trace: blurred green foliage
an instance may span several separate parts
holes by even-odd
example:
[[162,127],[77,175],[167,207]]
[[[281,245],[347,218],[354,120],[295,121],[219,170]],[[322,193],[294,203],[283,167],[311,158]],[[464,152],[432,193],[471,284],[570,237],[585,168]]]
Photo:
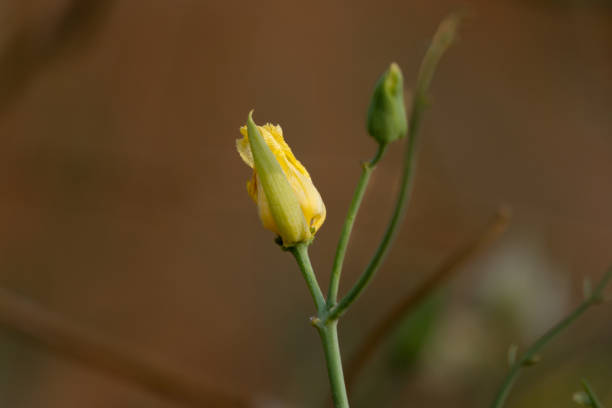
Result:
[[436,325],[443,314],[446,303],[444,295],[445,291],[438,291],[430,296],[421,303],[412,313],[407,316],[399,326],[393,338],[388,360],[392,370],[403,371],[410,370],[418,361],[425,346],[435,334]]

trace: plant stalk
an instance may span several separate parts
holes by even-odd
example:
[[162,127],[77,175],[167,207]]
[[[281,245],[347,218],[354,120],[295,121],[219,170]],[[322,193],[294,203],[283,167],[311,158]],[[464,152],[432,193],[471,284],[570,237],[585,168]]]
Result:
[[312,267],[308,253],[308,243],[299,243],[290,249],[296,260],[315,304],[316,309],[318,313],[322,312],[325,308],[326,302],[315,275]]
[[334,406],[336,408],[349,408],[348,398],[344,378],[337,332],[337,321],[332,321],[325,325],[317,326],[321,339],[325,355]]
[[586,379],[581,380],[584,389],[590,400],[592,408],[604,408],[604,405],[603,405]]
[[612,277],[612,267],[604,275],[591,295],[587,298],[575,309],[566,317],[546,332],[535,342],[531,346],[512,366],[505,378],[490,408],[502,408],[522,368],[526,366],[531,359],[549,342],[566,329],[587,310],[591,307],[601,302],[603,291]]
[[427,95],[432,79],[441,58],[455,38],[460,18],[460,15],[451,15],[442,21],[435,34],[422,62],[417,80],[414,99],[409,119],[406,150],[404,156],[404,162],[400,189],[393,212],[384,235],[376,251],[368,265],[358,280],[345,296],[322,317],[323,324],[338,319],[359,296],[368,285],[383,261],[392,245],[405,214],[407,205],[410,200],[416,164],[417,142],[425,110],[428,106]]
[[377,152],[374,158],[367,162],[363,163],[362,172],[352,199],[345,221],[338,244],[331,275],[328,293],[327,302],[328,307],[332,307],[336,304],[341,272],[348,244],[355,220],[372,173],[378,163],[382,157],[386,149],[387,144],[380,144]]
[[[331,390],[335,408],[349,408],[348,400],[344,378],[337,332],[337,321],[330,322],[326,324],[318,317],[314,317],[310,320],[317,329],[321,339],[325,357],[329,378]],[[328,308],[311,265],[308,252],[308,243],[300,243],[290,249],[296,260],[303,275],[316,307],[319,316],[327,312]]]

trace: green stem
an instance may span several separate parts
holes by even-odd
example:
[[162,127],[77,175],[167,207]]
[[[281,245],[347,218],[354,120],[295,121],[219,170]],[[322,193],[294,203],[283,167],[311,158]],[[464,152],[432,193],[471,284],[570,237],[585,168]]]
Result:
[[[324,351],[331,389],[335,408],[349,408],[348,399],[344,379],[339,346],[337,330],[337,320],[324,325],[319,318],[313,318],[312,322],[317,329],[321,338]],[[290,249],[298,264],[314,301],[317,311],[319,315],[326,312],[327,308],[326,303],[315,276],[308,254],[308,243],[300,243]]]
[[362,173],[353,196],[345,221],[338,244],[331,275],[329,288],[328,292],[327,303],[330,308],[336,304],[340,278],[344,259],[350,237],[357,214],[372,173],[378,163],[382,157],[386,149],[387,144],[380,144],[375,157],[368,162],[363,163]]
[[592,294],[586,299],[566,317],[546,332],[524,353],[522,357],[513,364],[502,384],[493,403],[490,408],[499,408],[503,407],[508,396],[523,367],[529,364],[540,350],[560,333],[567,328],[588,309],[602,300],[602,293],[612,276],[612,268],[610,268],[599,283]]
[[367,286],[375,274],[386,255],[396,235],[399,226],[405,212],[405,208],[410,196],[415,165],[416,141],[416,137],[421,118],[417,116],[415,123],[410,125],[412,130],[409,135],[400,190],[393,213],[384,235],[376,251],[368,265],[358,280],[343,299],[329,311],[326,321],[338,319],[343,313],[363,291]]
[[591,404],[592,408],[604,408],[603,404],[602,404],[594,391],[591,387],[586,379],[583,379],[581,382],[586,393],[589,397]]
[[325,355],[334,406],[336,408],[349,408],[348,398],[345,385],[342,365],[339,346],[337,330],[337,321],[333,321],[325,325],[317,326],[321,339]]
[[388,252],[393,242],[405,213],[406,207],[411,195],[416,158],[417,142],[424,112],[427,107],[427,93],[440,59],[453,41],[455,37],[460,17],[456,15],[452,15],[443,20],[435,34],[422,62],[417,80],[412,108],[409,120],[408,139],[404,159],[404,164],[400,189],[394,210],[385,233],[372,259],[356,283],[339,303],[331,308],[323,317],[323,323],[338,319],[363,291],[375,274]]
[[296,260],[308,287],[315,304],[316,308],[319,313],[325,309],[325,299],[318,283],[312,267],[308,253],[308,243],[300,243],[290,248],[290,249]]

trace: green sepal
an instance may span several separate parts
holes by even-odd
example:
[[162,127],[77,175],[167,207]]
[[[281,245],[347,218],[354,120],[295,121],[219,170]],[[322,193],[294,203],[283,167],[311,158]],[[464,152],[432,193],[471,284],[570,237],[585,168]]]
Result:
[[260,183],[267,199],[271,214],[275,222],[284,247],[291,247],[308,236],[308,227],[297,197],[274,154],[265,142],[252,118],[253,110],[248,114],[247,124],[248,138],[254,160],[255,169]]

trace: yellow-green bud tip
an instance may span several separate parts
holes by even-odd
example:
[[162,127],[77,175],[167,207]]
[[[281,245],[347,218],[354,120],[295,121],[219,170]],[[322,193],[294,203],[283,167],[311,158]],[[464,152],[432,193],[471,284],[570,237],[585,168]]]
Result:
[[397,63],[393,62],[390,66],[387,76],[385,80],[385,85],[389,93],[395,95],[399,92],[403,91],[402,86],[403,88],[403,78],[401,70]]
[[367,122],[368,133],[381,144],[387,144],[405,136],[407,132],[407,122],[403,90],[403,78],[401,70],[398,64],[392,63],[390,66],[380,78],[375,87],[368,111]]

